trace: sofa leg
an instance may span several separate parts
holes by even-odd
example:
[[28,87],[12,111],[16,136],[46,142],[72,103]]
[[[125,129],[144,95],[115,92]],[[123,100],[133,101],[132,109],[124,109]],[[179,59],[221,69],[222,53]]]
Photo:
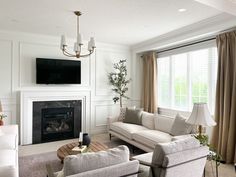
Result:
[[135,146],[131,145],[132,152],[134,155],[135,151]]
[[112,136],[109,132],[109,136],[111,142],[111,140]]

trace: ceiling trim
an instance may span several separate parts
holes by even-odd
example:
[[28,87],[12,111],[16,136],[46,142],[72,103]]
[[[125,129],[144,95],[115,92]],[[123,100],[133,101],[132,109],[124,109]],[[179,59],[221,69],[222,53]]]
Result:
[[236,17],[225,13],[221,13],[221,14],[215,16],[190,25],[184,27],[165,34],[157,37],[132,46],[131,47],[132,52],[136,53],[140,53],[146,51],[155,50],[179,44],[190,41],[195,40],[212,35],[226,29],[234,27],[236,23]]

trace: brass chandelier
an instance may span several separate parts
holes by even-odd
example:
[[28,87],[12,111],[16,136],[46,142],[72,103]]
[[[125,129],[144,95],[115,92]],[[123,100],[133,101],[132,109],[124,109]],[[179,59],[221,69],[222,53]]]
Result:
[[82,54],[82,44],[83,46],[82,40],[82,36],[80,32],[79,31],[79,16],[80,16],[83,14],[79,11],[75,11],[74,13],[77,17],[77,40],[74,44],[74,52],[73,54],[69,52],[68,53],[67,46],[65,36],[66,35],[62,35],[61,38],[61,45],[60,47],[64,55],[68,57],[74,57],[78,58],[82,57],[86,57],[92,54],[94,51],[96,47],[95,45],[95,41],[93,37],[91,37],[89,42],[88,43],[88,52],[86,54]]

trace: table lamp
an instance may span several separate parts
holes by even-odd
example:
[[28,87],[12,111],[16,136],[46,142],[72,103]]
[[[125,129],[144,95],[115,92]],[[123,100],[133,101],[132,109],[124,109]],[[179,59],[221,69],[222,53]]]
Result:
[[199,126],[198,127],[198,132],[200,136],[202,133],[202,127],[206,127],[215,126],[216,124],[216,123],[212,118],[208,109],[208,107],[206,103],[194,103],[193,109],[191,114],[189,118],[186,121],[186,123]]

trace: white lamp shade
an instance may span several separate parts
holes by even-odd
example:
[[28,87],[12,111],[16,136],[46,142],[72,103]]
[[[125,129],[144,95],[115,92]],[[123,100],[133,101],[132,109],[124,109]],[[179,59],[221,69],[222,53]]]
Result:
[[212,118],[208,109],[208,107],[206,103],[194,103],[193,109],[191,114],[190,117],[185,121],[188,123],[194,125],[201,125],[205,127],[214,126],[216,125],[216,123]]
[[2,107],[1,100],[0,102],[0,113],[2,113],[3,112]]

